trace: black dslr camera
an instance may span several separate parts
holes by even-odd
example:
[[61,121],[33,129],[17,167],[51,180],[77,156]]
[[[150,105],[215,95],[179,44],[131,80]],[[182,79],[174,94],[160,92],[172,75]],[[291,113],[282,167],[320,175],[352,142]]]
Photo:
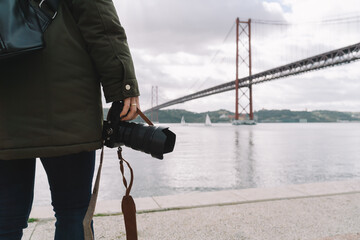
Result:
[[176,135],[166,127],[147,126],[143,124],[123,121],[120,120],[120,114],[123,108],[123,101],[118,102],[113,102],[103,126],[103,138],[105,142],[105,146],[112,148],[124,145],[133,149],[141,151],[149,154],[153,157],[160,159],[163,159],[163,154],[168,153],[173,151],[176,139]]

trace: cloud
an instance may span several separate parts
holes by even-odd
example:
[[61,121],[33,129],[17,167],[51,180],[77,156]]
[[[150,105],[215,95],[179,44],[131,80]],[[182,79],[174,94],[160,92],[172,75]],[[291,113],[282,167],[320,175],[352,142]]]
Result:
[[[331,0],[281,0],[271,1],[249,0],[227,0],[223,1],[213,0],[154,0],[150,1],[140,0],[135,1],[126,0],[122,1],[114,1],[121,21],[126,30],[135,65],[141,93],[142,109],[148,109],[151,104],[151,86],[159,86],[159,103],[163,102],[235,79],[235,29],[230,30],[238,16],[243,20],[251,18],[253,22],[252,31],[253,73],[281,65],[306,57],[354,43],[359,40],[359,20],[352,23],[321,23],[323,19],[336,18],[352,19],[354,12],[360,12],[360,5],[357,0],[345,0],[341,1]],[[360,73],[357,62],[345,67],[338,67],[333,70],[327,69],[317,73],[309,73],[293,78],[288,78],[254,86],[254,108],[304,108],[304,105],[314,106],[318,105],[328,109],[343,106],[331,97],[342,98],[355,111],[360,100],[353,89],[359,89],[357,78]],[[221,108],[234,110],[234,92],[225,93],[173,106],[170,108],[183,108],[194,111],[213,110]],[[275,25],[263,24],[257,20],[276,21],[304,24],[286,25]],[[242,66],[240,76],[246,75],[248,70]]]
[[[313,72],[292,77],[273,81],[262,84],[255,85],[254,90],[254,104],[257,110],[263,108],[270,109],[285,109],[304,110],[304,109],[313,110],[322,109],[348,111],[358,111],[360,108],[360,97],[358,93],[360,89],[357,76],[360,71],[355,69],[354,65],[351,64],[327,69],[326,75],[321,71]],[[352,63],[357,65],[360,63]],[[272,93],[270,96],[268,92]]]
[[133,46],[137,48],[147,49],[153,53],[188,51],[205,54],[208,54],[207,46],[210,44],[217,44],[223,40],[224,36],[238,16],[246,20],[251,17],[273,19],[280,20],[284,19],[280,12],[274,12],[272,8],[266,7],[261,1],[255,0],[245,0],[241,1],[235,0],[220,1],[216,0],[185,0],[181,1],[175,0],[154,0],[150,1],[140,0],[135,2],[123,1],[119,1],[115,2],[120,18],[126,29]]

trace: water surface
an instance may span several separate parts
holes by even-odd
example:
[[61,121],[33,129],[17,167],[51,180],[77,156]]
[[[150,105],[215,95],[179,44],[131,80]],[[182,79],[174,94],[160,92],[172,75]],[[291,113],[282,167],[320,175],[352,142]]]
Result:
[[[360,178],[360,123],[261,123],[254,126],[233,126],[229,124],[214,124],[209,127],[202,124],[189,124],[185,126],[178,124],[165,124],[177,134],[177,141],[174,152],[166,155],[164,160],[157,160],[146,154],[132,150],[124,147],[123,155],[132,165],[135,175],[135,180],[132,192],[133,197],[143,197],[175,194],[194,191],[211,191],[260,187],[270,187],[283,185]],[[99,196],[99,200],[121,199],[124,192],[115,149],[106,149]],[[46,177],[40,162],[38,162],[35,192],[35,205],[49,205],[50,199]]]

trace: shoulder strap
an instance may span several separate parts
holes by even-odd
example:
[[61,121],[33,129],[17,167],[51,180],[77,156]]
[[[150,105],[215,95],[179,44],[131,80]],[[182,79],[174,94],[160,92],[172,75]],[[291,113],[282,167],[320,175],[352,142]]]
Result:
[[91,197],[87,211],[85,216],[83,220],[84,238],[86,240],[94,240],[94,236],[91,225],[96,205],[99,190],[99,186],[101,173],[103,163],[104,149],[104,144],[102,147],[100,159],[100,163],[97,174],[96,179]]
[[57,12],[60,2],[60,0],[44,0],[40,1],[42,2],[48,5],[48,6],[52,11]]
[[34,3],[38,5],[38,7],[45,15],[51,19],[53,19],[56,17],[57,13],[60,3],[61,0],[34,0]]

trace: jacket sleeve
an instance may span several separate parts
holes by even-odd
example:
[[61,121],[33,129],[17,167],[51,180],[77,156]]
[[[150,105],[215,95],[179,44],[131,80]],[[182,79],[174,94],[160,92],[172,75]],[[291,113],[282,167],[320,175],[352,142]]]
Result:
[[97,71],[100,77],[101,84],[102,84],[106,102],[111,102],[124,99],[125,98],[139,96],[139,91],[132,59],[127,41],[126,35],[124,29],[120,23],[114,6],[112,0],[67,0],[70,9],[87,45],[88,50],[94,62]]

